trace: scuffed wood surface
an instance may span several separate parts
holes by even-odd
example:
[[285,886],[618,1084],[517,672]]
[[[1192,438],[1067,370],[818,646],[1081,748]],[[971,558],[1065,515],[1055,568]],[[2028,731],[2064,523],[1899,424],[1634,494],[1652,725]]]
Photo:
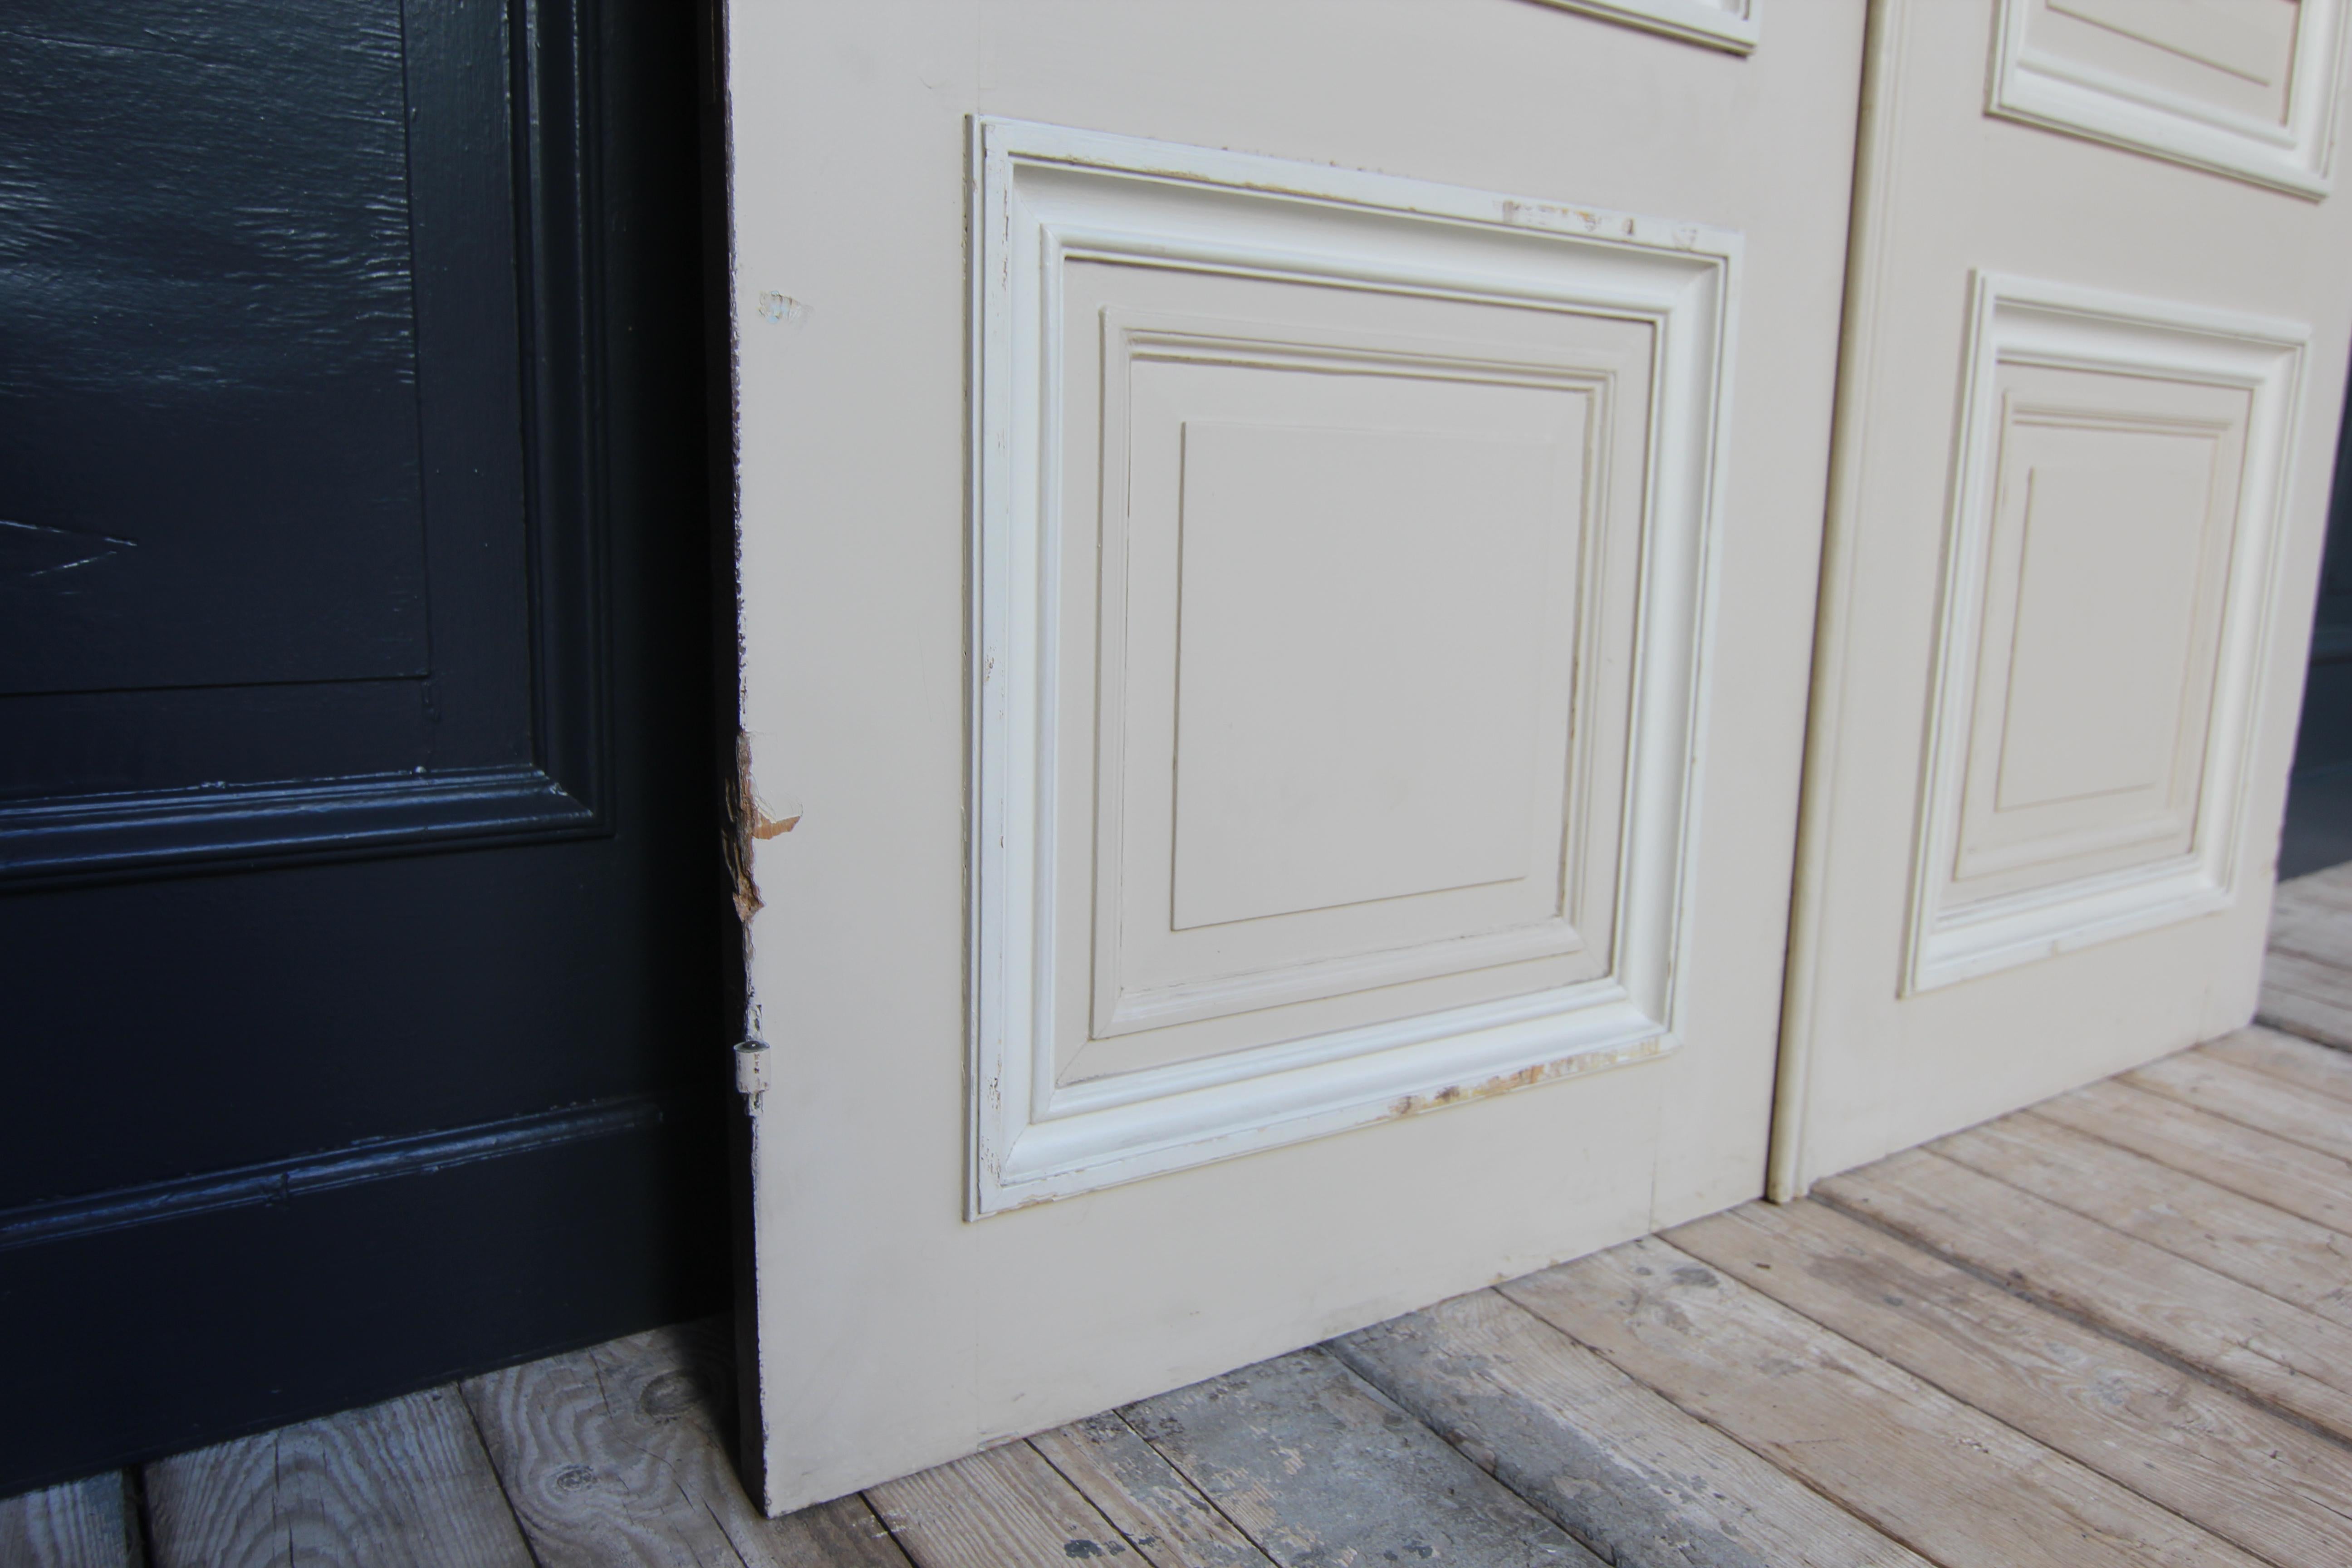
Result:
[[2179,1054],[2125,1075],[2125,1081],[2340,1159],[2352,1159],[2352,1106],[2326,1096],[2314,1095],[2275,1078],[2192,1050]]
[[1326,1352],[1305,1350],[1124,1408],[1125,1419],[1283,1568],[1323,1568],[1324,1564],[1459,1563],[1502,1568],[1598,1568],[1598,1560],[1522,1500]]
[[1605,1562],[1626,1568],[1922,1568],[1923,1560],[1497,1293],[1485,1290],[1360,1331],[1329,1347],[1350,1367],[1538,1508]]
[[2344,1234],[2352,1236],[2352,1161],[2323,1153],[2112,1079],[2043,1102],[2024,1114],[2052,1121]]
[[1270,1560],[1117,1414],[1104,1414],[1034,1436],[1030,1445],[1106,1515],[1138,1549],[1161,1568],[1270,1568]]
[[2249,1568],[2256,1559],[1664,1242],[1654,1237],[1500,1286],[1502,1292],[1651,1386],[1943,1568],[2189,1568],[2192,1564]]
[[1820,1204],[1806,1202],[1778,1209],[1756,1204],[1676,1229],[1667,1238],[1708,1264],[2131,1489],[2285,1568],[2344,1568],[2352,1549],[2352,1451],[2163,1363],[2034,1306]]
[[127,1504],[123,1473],[110,1472],[0,1500],[0,1564],[9,1568],[131,1568],[142,1560],[135,1548],[135,1523]]
[[2172,1355],[2343,1436],[2352,1436],[2352,1331],[2235,1280],[1925,1151],[1914,1151],[1820,1184],[1817,1195],[2063,1310]]
[[2352,1237],[2039,1118],[2017,1116],[1946,1138],[1930,1146],[1934,1152],[2332,1321],[2352,1326]]
[[[874,1488],[869,1494],[874,1507],[919,1568],[1014,1568],[1121,1557],[1137,1546],[1027,1443],[1013,1443]],[[1156,1568],[1167,1568],[1182,1558],[1137,1552]]]
[[774,1521],[766,1520],[743,1490],[728,1458],[730,1352],[723,1325],[707,1322],[657,1331],[476,1378],[462,1388],[540,1568],[696,1565],[700,1568],[907,1568],[907,1560],[864,1501],[855,1496]]
[[[2199,1054],[2225,1060],[2352,1106],[2352,1054],[2271,1029],[2256,1027],[2237,1032],[2198,1047]],[[2352,973],[2345,975],[2347,994],[2352,995]]]
[[444,1387],[185,1454],[150,1466],[144,1474],[156,1568],[532,1568],[532,1562],[457,1389]]

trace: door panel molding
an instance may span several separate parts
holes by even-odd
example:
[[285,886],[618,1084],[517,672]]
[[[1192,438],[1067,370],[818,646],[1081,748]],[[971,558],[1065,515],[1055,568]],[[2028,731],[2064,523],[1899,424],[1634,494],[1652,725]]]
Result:
[[1744,55],[1753,51],[1760,42],[1762,0],[1547,0],[1551,5],[1690,42]]
[[[1921,805],[1915,842],[1906,995],[2227,907],[2236,895],[2240,802],[2252,745],[2257,679],[2273,604],[2308,328],[2290,321],[1980,271],[1976,277]],[[2178,586],[2179,635],[2159,658],[2180,668],[2165,713],[2116,714],[2135,683],[2065,693],[2038,724],[2031,703],[2062,679],[2088,680],[2088,649],[2071,642],[2050,659],[2035,658],[2036,625],[2078,639],[2096,605],[2097,583],[2064,579],[2095,566],[2063,534],[2126,521],[2140,536],[2089,540],[2108,574],[2147,565],[2162,520],[2137,480],[2165,476],[2166,451],[2210,476],[2186,521],[2170,581],[2133,584],[2135,622]],[[2090,734],[2084,726],[2139,717],[2156,727],[2153,778],[2121,780],[2082,773],[2131,761],[2126,737]],[[2083,492],[2080,523],[2059,512],[2061,482]],[[2037,765],[2051,779],[2028,804],[2018,777]],[[2053,606],[2036,618],[2030,596]]]
[[[972,121],[973,555],[971,1218],[1522,1086],[1666,1054],[1676,1047],[1703,699],[1739,237],[1721,229],[1535,202],[1383,175],[982,117]],[[1433,340],[1428,323],[1501,309],[1555,323],[1633,324],[1647,333],[1647,395],[1610,416],[1641,437],[1612,483],[1640,500],[1612,512],[1581,488],[1587,588],[1617,562],[1626,613],[1591,617],[1622,628],[1622,648],[1585,663],[1613,667],[1626,706],[1621,751],[1594,753],[1620,782],[1598,792],[1612,919],[1606,966],[1581,976],[1479,976],[1517,948],[1449,961],[1483,988],[1400,1002],[1413,960],[1371,947],[1321,955],[1356,973],[1314,979],[1335,1010],[1259,1027],[1257,1037],[1073,1082],[1065,1019],[1090,1016],[1099,966],[1097,822],[1141,798],[1093,767],[1122,749],[1092,732],[1123,712],[1122,641],[1099,629],[1091,578],[1097,541],[1114,588],[1121,531],[1083,514],[1122,489],[1109,453],[1124,384],[1096,354],[1132,358],[1138,342],[1237,374],[1379,377],[1520,398],[1599,397],[1614,374],[1592,347],[1545,351]],[[1153,330],[1084,293],[1088,267],[1119,269],[1120,288],[1200,287],[1265,322],[1254,332]],[[1103,616],[1136,609],[1131,589],[1104,589]],[[1591,475],[1606,470],[1606,433],[1582,440]],[[1274,992],[1216,1003],[1265,1014]],[[1579,763],[1557,779],[1574,818]],[[1449,932],[1472,947],[1495,941],[1474,927]],[[1280,989],[1284,975],[1260,973],[1248,984]],[[1265,286],[1295,300],[1284,320]]]
[[1987,113],[2097,140],[2309,197],[2323,196],[2331,189],[2343,14],[2340,0],[2301,0],[2284,19],[2290,37],[2265,37],[2242,24],[2252,15],[2177,0],[2000,0],[1996,18]]

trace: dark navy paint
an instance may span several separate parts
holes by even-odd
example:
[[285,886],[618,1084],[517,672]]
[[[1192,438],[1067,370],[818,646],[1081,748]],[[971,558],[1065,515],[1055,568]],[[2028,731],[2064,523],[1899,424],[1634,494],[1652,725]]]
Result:
[[724,1301],[731,924],[722,868],[713,604],[695,6],[666,0],[19,0],[0,16],[0,1493],[381,1397],[457,1373],[709,1310]]

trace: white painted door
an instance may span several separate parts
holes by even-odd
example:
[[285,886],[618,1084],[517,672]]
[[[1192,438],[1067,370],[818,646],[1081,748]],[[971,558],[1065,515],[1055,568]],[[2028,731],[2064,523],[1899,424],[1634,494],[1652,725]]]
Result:
[[761,829],[750,935],[756,1022],[756,1352],[768,1506],[792,1509],[1751,1197],[1764,1179],[1862,41],[1853,6],[1665,0],[1565,7],[1501,0],[801,3],[737,0],[729,16],[745,721]]
[[2333,0],[1899,0],[1874,12],[1854,253],[1774,1173],[1776,1194],[2228,1030],[2252,1012],[2352,318],[2352,204],[2334,190],[2346,6]]

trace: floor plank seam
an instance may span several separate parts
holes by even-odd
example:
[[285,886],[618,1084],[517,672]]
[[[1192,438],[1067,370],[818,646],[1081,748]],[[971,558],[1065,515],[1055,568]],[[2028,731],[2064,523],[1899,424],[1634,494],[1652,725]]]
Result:
[[[1858,1527],[1874,1531],[1930,1562],[1939,1561],[1916,1543],[1904,1539],[1857,1512],[1852,1506],[1809,1478],[1790,1470],[1774,1458],[1700,1411],[1693,1409],[1607,1354],[1606,1351],[1579,1338],[1507,1294],[1506,1286],[1495,1288],[1496,1296],[1546,1331],[1553,1333],[1591,1354],[1724,1440],[1772,1468],[1795,1486],[1821,1500],[1824,1505],[1855,1521]],[[1601,1547],[1591,1548],[1599,1555]]]
[[[1349,1356],[1333,1340],[1318,1346],[1413,1419],[1422,1428],[1457,1454],[1604,1563],[1614,1563],[1614,1543],[1590,1537],[1576,1528],[1570,1519],[1538,1497],[1518,1489],[1502,1470],[1498,1455],[1492,1450],[1475,1451],[1433,1423],[1426,1409],[1409,1399],[1403,1391],[1383,1381],[1357,1358]],[[1509,1305],[1536,1321],[1541,1328],[1580,1344],[1514,1301]]]
[[1811,1198],[1938,1262],[1950,1266],[2021,1301],[2155,1361],[2342,1448],[2352,1450],[2352,1437],[2331,1429],[2241,1384],[2188,1361],[2160,1344],[2141,1338],[2023,1288],[2015,1281],[1979,1267],[1963,1258],[1941,1252],[1864,1210],[1840,1202],[1825,1193],[1815,1193]]
[[1128,1417],[1124,1406],[1108,1413],[1161,1458],[1192,1487],[1201,1501],[1217,1517],[1224,1521],[1271,1561],[1278,1561],[1266,1544],[1220,1505],[1213,1495],[1178,1464],[1173,1457],[1170,1455]]
[[548,1568],[538,1541],[515,1497],[512,1486],[482,1425],[481,1414],[467,1393],[465,1381],[451,1384],[455,1395],[467,1415],[468,1426],[499,1487],[501,1499],[514,1521],[527,1553],[535,1568]]
[[[1935,1142],[1923,1146],[1927,1152],[1939,1158],[1948,1159],[1979,1176],[2091,1223],[2175,1258],[2236,1282],[2298,1312],[2309,1312],[2311,1309],[2256,1281],[2223,1272],[2204,1259],[2168,1244],[2158,1237],[2121,1230],[2098,1215],[2063,1200],[2022,1184],[2001,1173],[1942,1152]],[[2152,1162],[2168,1170],[2176,1170],[2178,1173],[2257,1205],[2284,1223],[2279,1229],[2290,1228],[2300,1217],[2256,1195],[2235,1193],[2200,1172],[2184,1171]],[[2124,1150],[2126,1154],[2136,1154],[2137,1151]],[[2318,1226],[2334,1234],[2333,1227]]]
[[[2200,1181],[2229,1194],[2351,1239],[2352,1229],[2307,1214],[2285,1208],[2269,1197],[2224,1179],[2228,1172],[2176,1162],[2144,1147],[2123,1142],[2097,1129],[2043,1116],[2038,1104],[2013,1114],[2032,1117],[2126,1154],[2136,1155],[2176,1173]],[[2303,1152],[2306,1146],[2281,1139],[2280,1142]],[[2148,1092],[2132,1086],[2125,1086],[2138,1095]]]
[[143,1466],[127,1466],[120,1472],[126,1539],[126,1557],[132,1568],[152,1568],[155,1562],[153,1522]]

